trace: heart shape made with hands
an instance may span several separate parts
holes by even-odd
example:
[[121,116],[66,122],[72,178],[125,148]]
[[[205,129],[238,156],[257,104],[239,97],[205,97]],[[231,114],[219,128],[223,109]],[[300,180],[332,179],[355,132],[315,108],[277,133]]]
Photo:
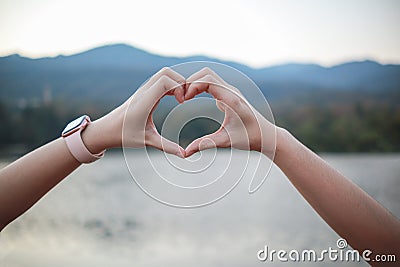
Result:
[[[154,147],[168,153],[177,155],[183,158],[188,157],[199,151],[211,148],[225,148],[230,147],[243,150],[253,150],[264,152],[262,138],[264,132],[270,132],[275,130],[274,125],[268,122],[257,110],[253,108],[243,96],[239,90],[226,82],[212,70],[206,67],[195,73],[186,79],[176,72],[168,68],[163,69],[152,77],[143,87],[139,89],[132,99],[135,102],[155,102],[149,111],[146,121],[142,121],[144,128],[145,145]],[[162,97],[173,94],[180,104],[191,99],[204,92],[210,94],[216,101],[217,107],[225,114],[224,119],[219,129],[215,132],[196,139],[184,149],[177,144],[161,136],[158,132],[153,121],[152,115]],[[136,111],[141,114],[144,111]]]
[[[258,99],[254,103],[259,104],[266,103],[265,115],[260,114],[247,100],[236,87],[228,83],[208,66],[196,72],[203,63],[194,62],[194,64],[184,64],[174,66],[174,70],[167,68],[162,69],[154,75],[135,92],[130,99],[121,106],[124,112],[122,127],[122,144],[126,163],[133,179],[144,192],[159,202],[178,207],[198,207],[212,203],[220,199],[230,192],[237,185],[247,168],[251,153],[242,153],[235,150],[253,150],[261,152],[272,160],[275,149],[275,126],[267,118],[273,121],[272,113],[261,91],[249,78],[238,71],[221,64],[210,64],[225,77],[233,77],[232,83],[246,85],[245,92],[249,99]],[[197,118],[211,118],[219,123],[219,128],[214,132],[200,137],[194,140],[184,149],[172,140],[178,140],[183,128],[178,129],[181,121],[183,125]],[[131,153],[129,148],[142,148],[153,147],[169,154],[176,155],[182,158],[189,157],[199,151],[211,148],[232,148],[237,149],[230,151],[230,157],[220,156],[209,156],[216,153],[207,153],[204,158],[184,161],[166,156],[161,159],[155,154],[149,153],[145,149],[143,154]],[[162,136],[158,131],[153,121],[153,115],[161,99],[167,95],[173,95],[180,104],[171,111],[166,118],[162,127]],[[253,193],[260,187],[269,172],[272,163],[268,163],[262,168],[258,168],[261,158],[261,154],[254,159],[250,168],[253,176],[249,185],[249,192]],[[223,117],[213,117],[216,110],[210,111],[208,104],[214,105],[212,98],[194,98],[201,93],[208,93],[214,98],[216,106],[223,113]],[[137,162],[138,155],[143,158],[142,166],[146,168],[145,173],[134,167]],[[172,135],[171,141],[165,137]],[[173,128],[169,133],[166,129]],[[186,78],[179,73],[185,74]]]

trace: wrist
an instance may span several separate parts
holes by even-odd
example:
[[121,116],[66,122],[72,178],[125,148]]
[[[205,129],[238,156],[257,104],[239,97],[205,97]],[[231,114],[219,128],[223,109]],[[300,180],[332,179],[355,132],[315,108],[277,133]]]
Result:
[[278,164],[281,160],[287,158],[288,153],[292,153],[289,151],[292,151],[291,147],[292,147],[296,140],[292,134],[287,130],[283,128],[279,127],[276,127],[276,149],[275,153],[274,162]]
[[105,150],[111,148],[116,147],[120,147],[122,138],[121,132],[118,128],[117,123],[111,119],[107,114],[106,116],[94,121],[89,125],[86,128],[81,134],[82,140],[85,145],[90,152],[94,154]]

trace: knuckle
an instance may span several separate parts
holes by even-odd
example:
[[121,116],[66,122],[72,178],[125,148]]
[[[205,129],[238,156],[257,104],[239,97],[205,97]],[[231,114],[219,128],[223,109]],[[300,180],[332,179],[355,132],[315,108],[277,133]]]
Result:
[[156,74],[160,77],[164,76],[168,76],[170,72],[170,68],[168,67],[164,67]]
[[234,107],[240,107],[241,101],[238,97],[233,97],[231,101],[231,105]]
[[175,85],[173,92],[175,95],[178,94],[183,94],[184,92],[184,88],[183,90],[182,86],[178,85],[176,87]]
[[204,76],[204,80],[208,82],[216,82],[216,81],[215,77],[211,74],[208,74]]
[[160,76],[159,81],[160,82],[163,84],[167,83],[169,81],[169,77],[168,76],[163,74],[163,75]]
[[170,68],[168,67],[163,67],[160,71],[161,74],[163,75],[167,74],[170,70]]
[[170,83],[170,78],[168,76],[164,75],[160,76],[157,82],[157,86],[158,88],[162,87],[165,91],[169,91],[171,89],[169,85]]
[[176,80],[176,82],[180,84],[184,84],[186,81],[184,77],[180,74],[176,72],[172,69],[169,67],[163,67],[160,71],[159,73],[162,77],[164,75],[169,77],[174,80]]
[[201,72],[208,74],[214,74],[214,72],[211,68],[207,67],[203,67],[205,68],[202,68]]

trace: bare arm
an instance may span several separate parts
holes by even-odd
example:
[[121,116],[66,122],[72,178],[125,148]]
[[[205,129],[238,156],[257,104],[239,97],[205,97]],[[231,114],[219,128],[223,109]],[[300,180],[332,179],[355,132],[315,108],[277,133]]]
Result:
[[[179,102],[183,101],[184,89],[182,85],[183,77],[169,69],[163,69],[155,75],[145,84],[126,102],[105,116],[89,125],[82,133],[82,140],[90,152],[97,153],[107,148],[120,147],[122,143],[122,127],[125,114],[129,125],[127,134],[131,137],[123,143],[133,148],[147,146],[151,146],[182,157],[184,152],[182,148],[168,140],[163,139],[158,133],[151,119],[151,115],[158,100],[166,94],[173,94]],[[27,210],[56,185],[77,168],[81,165],[72,155],[63,139],[59,138],[35,150],[0,170],[0,231],[8,224]],[[172,88],[170,91],[165,88]]]
[[[33,205],[51,189],[77,168],[81,165],[71,154],[65,142],[61,137],[22,157],[1,170],[0,171],[0,231],[9,223],[27,210]],[[107,133],[107,119],[101,119],[88,126],[86,130],[82,132],[82,138],[85,144],[92,153],[97,153],[106,148],[116,146],[112,143],[113,135],[109,130]]]
[[[210,69],[203,69],[188,79],[191,84],[187,89],[185,98],[189,99],[202,92],[207,92],[223,103],[225,118],[219,130],[214,133],[195,140],[186,148],[186,157],[198,151],[213,147],[231,147],[239,149],[249,149],[259,151],[274,160],[276,164],[286,175],[292,183],[308,202],[319,214],[339,235],[347,240],[352,247],[361,251],[368,248],[375,254],[396,254],[397,262],[400,258],[400,221],[360,188],[342,175],[314,153],[298,141],[288,132],[271,124],[247,102],[237,89],[228,84]],[[273,159],[275,145],[272,141],[276,135],[276,153]],[[378,266],[379,262],[370,262],[370,263]],[[245,140],[246,133],[250,140]]]
[[28,209],[35,203],[48,191],[61,181],[65,177],[78,167],[80,164],[70,153],[63,139],[58,139],[39,148],[16,161],[0,171],[0,230],[4,228],[6,225]]
[[[396,260],[400,259],[400,221],[390,213],[375,200],[353,183],[329,165],[322,159],[298,141],[289,133],[285,130],[279,128],[277,136],[277,149],[274,161],[308,202],[318,213],[339,235],[347,240],[352,247],[361,251],[367,249],[371,250],[375,254],[396,254]],[[378,263],[370,262],[370,264],[378,265]]]

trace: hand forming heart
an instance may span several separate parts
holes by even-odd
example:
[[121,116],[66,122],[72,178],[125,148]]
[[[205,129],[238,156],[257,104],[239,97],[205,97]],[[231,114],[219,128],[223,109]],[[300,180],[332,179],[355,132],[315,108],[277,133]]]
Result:
[[185,156],[187,157],[198,151],[215,147],[223,148],[230,147],[243,150],[253,150],[262,152],[272,159],[275,147],[275,126],[262,116],[244,97],[238,89],[227,83],[213,71],[207,67],[187,78],[186,85],[185,100],[191,99],[199,93],[206,92],[212,95],[217,101],[218,108],[226,114],[219,130],[213,133],[194,140],[185,150]]
[[[100,119],[96,123],[109,126],[104,128],[105,135],[104,140],[105,148],[121,146],[136,148],[150,146],[180,157],[187,157],[201,150],[216,147],[224,148],[229,147],[245,150],[255,150],[271,156],[274,150],[274,142],[275,126],[262,116],[256,109],[251,106],[238,89],[227,83],[213,71],[208,68],[204,68],[186,79],[181,75],[169,68],[164,68],[153,76],[124,103],[106,116]],[[203,92],[209,93],[216,99],[218,108],[226,114],[220,129],[213,133],[194,140],[185,150],[177,144],[161,136],[154,125],[152,115],[160,100],[166,95],[174,95],[179,103],[193,98]],[[114,136],[116,132],[121,133],[119,138],[105,138],[110,134]]]

